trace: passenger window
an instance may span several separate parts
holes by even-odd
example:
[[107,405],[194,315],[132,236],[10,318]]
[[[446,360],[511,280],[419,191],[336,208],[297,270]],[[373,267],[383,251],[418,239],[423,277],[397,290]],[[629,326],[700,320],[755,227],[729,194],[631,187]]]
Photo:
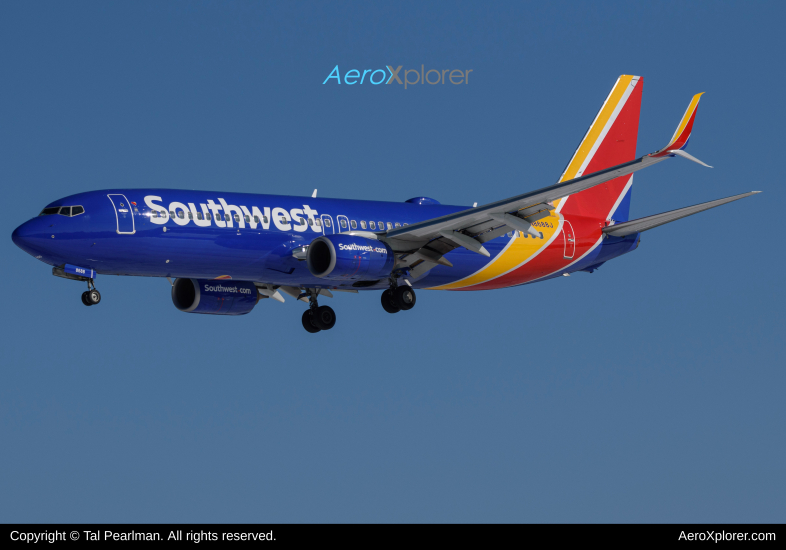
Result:
[[351,220],[350,223],[351,228],[353,229],[357,229],[357,224],[355,220]]
[[387,229],[390,230],[393,228],[393,227],[391,222],[388,222],[387,225]]
[[331,220],[326,218],[324,222],[326,227],[331,227]]
[[179,219],[184,219],[184,214],[182,210],[181,210],[177,212],[177,215]]
[[228,214],[224,214],[224,221],[225,221],[229,222],[230,220],[230,216]]
[[376,223],[374,221],[370,221],[369,224],[370,229],[375,230],[376,228]]
[[321,227],[321,220],[316,218],[315,223],[317,227]]
[[244,219],[246,223],[250,223],[250,216],[246,215],[245,214]]
[[285,224],[285,225],[289,223],[289,220],[285,217],[282,216],[280,219],[280,223]]
[[259,219],[258,216],[254,216],[254,222],[258,224],[259,223]]
[[65,206],[67,207],[61,207],[59,213],[61,215],[66,216],[70,216],[71,214],[71,207],[69,206]]
[[198,212],[197,215],[197,219],[199,220],[203,220],[203,214],[200,212]]
[[378,226],[380,230],[384,230],[384,222],[378,222]]
[[313,226],[314,224],[314,220],[311,218],[308,219],[308,224],[309,226]]
[[193,218],[193,213],[189,211],[188,214],[189,221],[190,220],[194,219]]
[[360,223],[361,229],[367,229],[367,225],[366,221],[362,220],[361,221]]
[[401,224],[397,222],[396,224],[395,222],[395,227],[397,228],[401,227]]
[[345,229],[347,228],[347,223],[345,219],[341,219],[340,222],[341,227]]
[[169,215],[172,219],[173,217],[174,219],[175,215],[174,211],[169,211]]
[[208,221],[212,221],[212,214],[210,213],[206,213],[205,216]]

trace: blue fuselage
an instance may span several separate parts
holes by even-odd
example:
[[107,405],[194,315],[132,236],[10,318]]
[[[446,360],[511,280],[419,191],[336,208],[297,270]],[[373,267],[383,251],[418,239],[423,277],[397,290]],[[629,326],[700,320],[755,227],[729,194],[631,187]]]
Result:
[[[377,289],[389,287],[389,280],[335,282],[313,276],[306,263],[293,256],[293,251],[310,243],[319,236],[352,231],[375,233],[461,211],[469,207],[441,205],[430,199],[415,199],[402,203],[321,198],[162,189],[120,189],[88,192],[69,196],[49,204],[40,215],[22,224],[13,233],[14,243],[34,257],[53,266],[73,265],[92,270],[100,274],[205,279],[225,278],[299,287]],[[435,287],[451,283],[475,273],[502,252],[512,237],[512,231],[485,243],[491,259],[459,247],[445,256],[454,266],[436,266],[411,284],[417,288]],[[635,237],[609,240],[569,268],[574,271],[592,267],[635,248]],[[71,206],[70,216],[57,213],[57,208]]]
[[[119,189],[88,192],[74,195],[49,203],[47,209],[65,206],[81,206],[85,212],[72,216],[55,214],[38,216],[21,225],[13,234],[14,243],[38,259],[55,267],[70,264],[92,269],[101,274],[209,279],[226,276],[239,280],[259,281],[277,285],[324,287],[343,286],[312,276],[305,263],[293,257],[292,251],[321,235],[350,231],[377,232],[463,210],[467,207],[432,204],[401,203],[287,196],[156,189]],[[437,267],[417,283],[418,287],[435,286],[469,274],[483,266],[489,259],[463,249],[458,249],[447,255],[455,267]],[[503,248],[508,239],[504,236],[486,244],[493,257]],[[383,280],[377,285],[366,284],[363,288],[386,288],[389,282]]]

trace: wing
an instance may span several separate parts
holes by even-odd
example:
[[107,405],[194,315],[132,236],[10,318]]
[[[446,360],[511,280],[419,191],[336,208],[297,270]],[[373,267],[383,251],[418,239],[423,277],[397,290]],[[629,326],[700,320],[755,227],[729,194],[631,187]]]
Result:
[[412,276],[416,277],[438,264],[452,265],[442,256],[453,249],[460,247],[488,256],[484,243],[512,230],[516,230],[537,235],[531,224],[547,215],[555,208],[553,202],[564,197],[583,191],[617,178],[632,174],[676,155],[706,165],[681,150],[686,144],[690,136],[700,95],[696,94],[693,98],[674,135],[668,146],[654,153],[609,168],[557,183],[544,188],[452,214],[428,220],[392,230],[381,236],[399,256],[400,262],[397,266],[410,268]]

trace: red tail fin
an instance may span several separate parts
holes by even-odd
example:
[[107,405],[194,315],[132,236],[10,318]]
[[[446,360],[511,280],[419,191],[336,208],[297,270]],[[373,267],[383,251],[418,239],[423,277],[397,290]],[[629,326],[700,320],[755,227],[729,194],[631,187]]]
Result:
[[[567,180],[627,162],[636,159],[636,148],[643,82],[643,78],[629,75],[621,75],[617,81],[565,170],[559,181]],[[629,194],[633,175],[622,177],[562,199],[557,206],[557,211],[563,213],[598,218],[602,220],[613,218],[619,221],[627,220],[627,201],[620,207],[626,195]]]

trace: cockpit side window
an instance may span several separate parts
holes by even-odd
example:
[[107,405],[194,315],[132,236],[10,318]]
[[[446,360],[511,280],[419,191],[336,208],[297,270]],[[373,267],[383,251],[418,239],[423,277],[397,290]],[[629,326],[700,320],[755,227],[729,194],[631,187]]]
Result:
[[71,215],[72,217],[84,213],[84,208],[81,206],[73,206],[72,209]]
[[59,214],[65,216],[70,217],[71,215],[71,207],[69,206],[64,206],[60,208]]

